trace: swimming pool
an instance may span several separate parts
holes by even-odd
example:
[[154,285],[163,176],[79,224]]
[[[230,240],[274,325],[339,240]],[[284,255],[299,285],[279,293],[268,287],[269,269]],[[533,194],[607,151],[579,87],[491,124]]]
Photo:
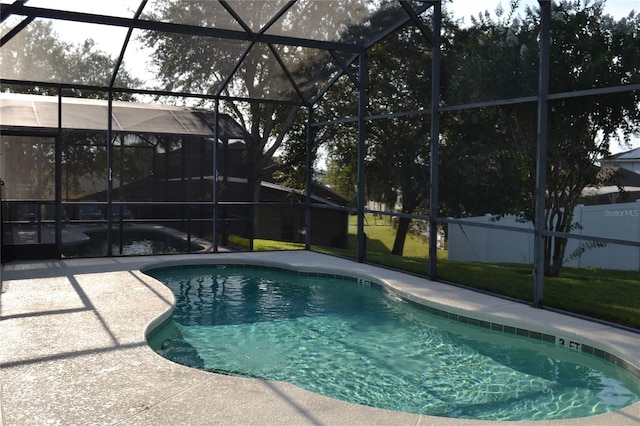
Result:
[[348,277],[319,274],[302,274],[245,265],[219,265],[181,269],[159,269],[146,272],[170,286],[177,298],[173,321],[153,334],[148,341],[158,352],[177,362],[206,370],[289,382],[321,394],[352,402],[400,411],[453,417],[515,420],[581,417],[615,410],[638,401],[638,381],[627,371],[597,357],[559,347],[553,336],[535,333],[520,338],[521,329],[488,327],[480,321],[458,316],[453,320],[441,312],[420,309],[390,294],[371,288],[372,283]]
[[[187,240],[187,235],[166,227],[158,226],[143,226],[136,225],[136,227],[131,226],[123,229],[121,233],[122,239],[122,253],[120,253],[120,242],[117,231],[114,234],[112,244],[112,253],[127,256],[132,256],[162,254],[172,254],[202,251],[206,249],[198,242]],[[106,256],[108,248],[107,237],[107,228],[85,228],[82,233],[90,238],[80,244],[68,244],[63,249],[63,256],[68,257],[95,257]]]

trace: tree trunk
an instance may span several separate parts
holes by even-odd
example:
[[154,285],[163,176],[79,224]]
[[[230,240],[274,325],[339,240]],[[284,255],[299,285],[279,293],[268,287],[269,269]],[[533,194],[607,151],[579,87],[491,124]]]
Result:
[[409,229],[410,222],[410,218],[400,217],[399,219],[398,226],[392,252],[393,255],[398,255],[402,257],[407,234]]
[[253,202],[259,201],[260,187],[260,180],[256,168],[256,154],[253,147],[249,147],[249,153],[248,151],[249,160],[246,191],[246,201],[250,203],[246,208],[247,221],[246,226],[246,232],[249,243],[248,251],[253,251],[253,245],[256,231],[258,226],[257,209]]
[[551,276],[551,271],[550,267],[551,263],[551,258],[552,236],[544,236],[544,257],[543,261],[544,269],[544,276]]
[[[564,256],[567,244],[567,238],[555,237],[554,238],[553,262],[551,266],[551,276],[555,277],[560,276],[561,269],[564,261]],[[572,205],[567,205],[564,212],[559,212],[559,219],[555,228],[555,231],[562,232],[569,232],[571,227],[572,213],[567,211],[566,209],[573,209]]]
[[[256,238],[259,227],[259,207],[255,205],[251,205],[251,219],[252,223],[251,228],[251,241],[250,243],[251,249],[253,252],[253,239]],[[253,202],[258,203],[260,202],[261,192],[261,180],[259,177],[255,177],[253,184]]]
[[[545,238],[545,251],[544,266],[545,276],[554,277],[560,276],[562,266],[567,243],[567,238],[549,236]],[[548,230],[559,232],[568,232],[570,227],[568,224],[571,220],[572,216],[557,208],[551,213],[551,217],[547,224]]]
[[560,274],[564,256],[567,240],[566,238],[554,237],[553,240],[553,245],[554,247],[552,263],[550,266],[550,275],[548,276],[558,277]]

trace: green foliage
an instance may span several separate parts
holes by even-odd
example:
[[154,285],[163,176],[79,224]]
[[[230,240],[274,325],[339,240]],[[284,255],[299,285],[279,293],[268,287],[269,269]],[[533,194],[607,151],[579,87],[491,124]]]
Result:
[[233,249],[244,250],[248,250],[250,246],[250,242],[249,239],[234,234],[230,234],[228,237],[228,246]]
[[336,148],[331,149],[341,153],[333,156],[332,160],[328,162],[325,180],[326,184],[350,201],[353,206],[357,205],[357,194],[356,190],[357,182],[357,165],[351,152],[356,147],[352,145],[344,147],[344,149]]
[[[307,169],[307,136],[306,115],[302,109],[298,110],[281,148],[281,154],[278,159],[280,167],[274,174],[274,178],[283,186],[302,190],[306,189]],[[318,145],[313,145],[310,152],[313,172],[313,164],[317,156]]]
[[281,241],[265,240],[254,240],[254,251],[263,251],[286,250],[301,250],[305,248],[305,245],[302,243],[286,242]]
[[582,241],[578,246],[573,252],[569,254],[568,259],[569,260],[577,259],[578,258],[587,251],[593,249],[602,248],[607,246],[607,243],[602,242],[598,241]]
[[501,111],[497,108],[480,108],[482,109],[460,111],[443,115],[442,120],[444,140],[440,147],[440,167],[439,182],[441,207],[440,216],[465,217],[482,215],[489,213],[500,215],[519,210],[519,200],[522,194],[530,189],[531,179],[527,156],[512,142],[507,133],[507,129],[497,124],[496,120],[501,118]]

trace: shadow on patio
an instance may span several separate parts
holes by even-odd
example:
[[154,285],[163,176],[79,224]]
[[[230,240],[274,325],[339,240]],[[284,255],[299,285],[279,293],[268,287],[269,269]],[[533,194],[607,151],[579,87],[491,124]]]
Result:
[[6,425],[47,424],[194,424],[390,424],[416,424],[420,416],[391,412],[340,402],[305,391],[292,385],[221,375],[193,369],[170,362],[153,352],[146,343],[146,329],[166,317],[173,302],[173,296],[167,287],[138,271],[142,265],[152,263],[161,258],[105,258],[16,263],[4,266],[0,299],[0,386],[0,417]]

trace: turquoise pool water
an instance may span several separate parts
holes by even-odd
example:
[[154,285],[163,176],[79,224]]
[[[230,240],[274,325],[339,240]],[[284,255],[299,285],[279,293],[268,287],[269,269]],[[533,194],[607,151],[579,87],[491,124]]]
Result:
[[216,266],[194,268],[148,271],[150,275],[164,282],[178,297],[172,321],[152,334],[148,342],[161,355],[178,363],[215,372],[290,382],[314,392],[345,401],[399,411],[450,417],[498,420],[534,420],[584,417],[619,409],[640,400],[638,379],[625,370],[603,359],[557,346],[554,343],[506,334],[444,318],[414,306],[380,290],[345,279],[301,276],[283,271]]

